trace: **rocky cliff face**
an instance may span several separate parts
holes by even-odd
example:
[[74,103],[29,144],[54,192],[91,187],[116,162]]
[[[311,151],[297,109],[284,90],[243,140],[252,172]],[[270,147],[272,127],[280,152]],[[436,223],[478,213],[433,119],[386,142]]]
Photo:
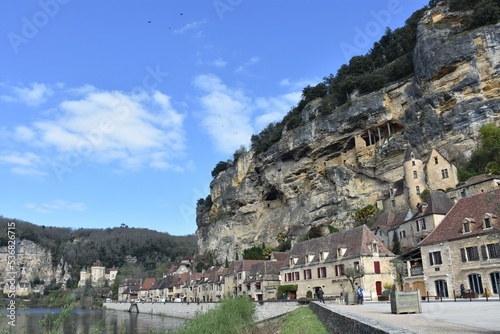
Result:
[[197,234],[200,254],[211,252],[219,261],[232,260],[246,248],[264,244],[276,247],[278,233],[284,233],[291,229],[299,233],[306,231],[310,226],[331,224],[339,228],[352,226],[352,212],[356,209],[376,202],[377,197],[388,188],[390,184],[402,178],[402,164],[406,147],[409,143],[425,156],[433,147],[454,163],[470,155],[477,145],[478,128],[487,123],[500,123],[500,25],[488,26],[466,32],[455,34],[456,18],[441,7],[427,13],[419,25],[417,45],[414,50],[414,76],[368,95],[351,97],[353,102],[337,109],[326,116],[318,114],[319,100],[313,101],[301,112],[305,126],[283,133],[282,139],[267,152],[257,155],[253,151],[240,158],[235,167],[221,173],[210,185],[213,204],[209,207],[201,206],[197,209]]
[[[55,268],[52,264],[52,260],[51,253],[33,242],[28,240],[16,240],[16,246],[15,250],[14,261],[9,253],[8,246],[0,247],[0,286],[4,286],[8,279],[13,278],[11,273],[15,273],[15,282],[17,286],[16,295],[25,295],[34,291],[43,292],[43,286],[53,282],[58,283],[65,283],[70,277],[71,267],[62,259]],[[33,281],[40,281],[40,284],[32,285]]]

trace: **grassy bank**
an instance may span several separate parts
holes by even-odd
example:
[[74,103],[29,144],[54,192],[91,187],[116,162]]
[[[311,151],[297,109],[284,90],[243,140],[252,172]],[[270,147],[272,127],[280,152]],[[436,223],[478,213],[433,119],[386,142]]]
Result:
[[227,298],[222,301],[220,307],[211,310],[198,316],[173,333],[178,334],[197,334],[201,333],[214,334],[274,334],[278,333],[283,334],[327,334],[326,329],[309,307],[305,306],[297,309],[275,320],[266,322],[259,324],[255,324],[252,319],[255,311],[255,303],[245,298]]

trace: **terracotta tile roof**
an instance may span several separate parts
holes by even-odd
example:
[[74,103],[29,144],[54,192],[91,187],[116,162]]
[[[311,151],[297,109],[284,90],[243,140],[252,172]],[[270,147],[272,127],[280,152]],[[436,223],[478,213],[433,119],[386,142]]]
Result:
[[141,287],[140,286],[140,290],[150,290],[152,287],[155,281],[155,278],[146,278],[143,283]]
[[296,243],[292,247],[290,251],[290,258],[298,258],[296,265],[305,265],[305,256],[309,255],[313,256],[310,263],[319,262],[319,252],[328,252],[328,256],[324,261],[329,262],[337,260],[337,249],[340,247],[346,248],[346,252],[342,258],[355,258],[364,255],[368,255],[372,254],[369,246],[372,242],[376,242],[378,246],[379,255],[384,255],[393,256],[394,254],[388,250],[386,246],[381,242],[365,224],[348,230],[330,234],[326,236]]
[[[491,219],[495,229],[500,229],[500,222],[498,218],[500,214],[500,188],[492,191],[464,198],[458,201],[451,209],[443,220],[423,241],[419,243],[419,246],[423,246],[444,241],[458,239],[483,234],[490,233],[492,230],[483,230],[482,224],[485,213],[489,213],[494,215],[494,219]],[[463,222],[467,218],[472,221],[471,228],[471,232],[467,233],[462,233]]]

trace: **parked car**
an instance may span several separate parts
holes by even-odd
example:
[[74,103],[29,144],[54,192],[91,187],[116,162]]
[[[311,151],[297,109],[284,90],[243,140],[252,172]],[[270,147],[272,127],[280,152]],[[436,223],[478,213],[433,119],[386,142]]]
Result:
[[176,298],[175,297],[174,302],[178,303],[182,302],[181,298]]
[[108,302],[112,302],[111,298],[106,298],[105,302],[108,303]]

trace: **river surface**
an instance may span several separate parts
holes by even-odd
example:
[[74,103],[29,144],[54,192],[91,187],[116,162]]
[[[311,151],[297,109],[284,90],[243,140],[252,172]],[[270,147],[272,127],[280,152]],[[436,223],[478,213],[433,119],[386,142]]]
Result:
[[[108,310],[97,310],[73,309],[64,321],[64,334],[98,334],[102,333],[111,334],[137,334],[150,333],[154,334],[161,333],[163,334],[172,332],[172,330],[185,323],[186,320],[156,315]],[[45,333],[54,328],[48,324],[50,319],[57,321],[60,314],[61,309],[52,309],[41,308],[37,309],[17,310],[15,317],[15,328],[14,333],[39,334]],[[7,323],[12,320],[5,316],[1,319],[0,332],[11,326]]]

